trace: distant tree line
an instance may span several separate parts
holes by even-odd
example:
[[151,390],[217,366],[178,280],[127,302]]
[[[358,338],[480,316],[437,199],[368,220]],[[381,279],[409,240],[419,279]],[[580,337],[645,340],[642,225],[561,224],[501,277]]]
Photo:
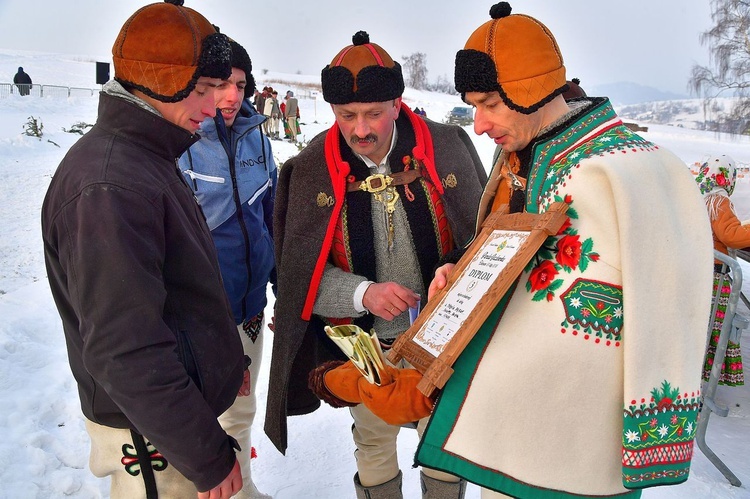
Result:
[[431,83],[428,80],[428,73],[425,53],[417,52],[407,56],[402,56],[402,67],[405,73],[405,85],[414,89],[432,91],[455,95],[457,93],[454,86],[453,80],[444,75],[438,76],[435,82]]

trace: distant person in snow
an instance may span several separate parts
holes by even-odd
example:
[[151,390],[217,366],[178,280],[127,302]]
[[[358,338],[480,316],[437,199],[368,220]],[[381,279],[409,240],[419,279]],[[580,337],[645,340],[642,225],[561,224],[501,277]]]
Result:
[[[714,249],[728,255],[728,249],[738,249],[750,246],[750,224],[745,224],[740,221],[735,213],[734,206],[730,198],[735,188],[737,174],[734,160],[725,154],[710,159],[701,165],[696,180],[704,197],[712,228],[714,244]],[[713,364],[726,310],[727,300],[731,291],[731,279],[728,275],[729,268],[716,259],[714,266],[714,298],[717,293],[721,294],[715,317],[712,322],[712,333],[707,349],[706,359],[703,372],[703,379],[708,380]],[[738,386],[745,384],[741,349],[740,344],[729,341],[719,380],[721,385]],[[723,281],[727,284],[718,290],[719,281]]]
[[279,124],[281,117],[281,112],[278,100],[278,93],[276,90],[272,90],[271,95],[266,100],[264,106],[264,114],[267,118],[268,125],[267,128],[267,136],[274,140],[279,140]]
[[[491,7],[490,18],[473,31],[455,58],[455,86],[464,101],[475,108],[474,131],[503,146],[502,156],[490,173],[477,216],[477,227],[492,213],[544,214],[554,202],[567,205],[566,221],[520,269],[512,287],[492,303],[493,310],[482,325],[472,326],[472,338],[453,365],[454,372],[441,390],[415,456],[415,465],[442,469],[481,486],[481,498],[598,497],[639,498],[643,488],[682,483],[688,479],[701,402],[701,375],[710,310],[713,255],[710,226],[703,201],[686,164],[672,153],[627,129],[604,96],[565,101],[566,73],[560,48],[550,30],[536,18],[512,13],[507,1]],[[403,390],[373,389],[372,397],[412,400],[422,394],[406,385]],[[428,296],[445,287],[454,265],[439,267]]]
[[273,87],[269,86],[264,88],[263,96],[263,100],[262,107],[258,111],[260,114],[265,116],[266,118],[262,125],[262,128],[265,135],[270,137],[270,122],[271,110],[273,106],[271,100],[272,99]]
[[30,90],[32,86],[32,80],[28,73],[24,72],[23,67],[19,67],[17,72],[14,76],[13,81],[18,88],[20,95],[25,96],[30,94]]
[[50,287],[62,321],[72,373],[76,379],[87,431],[91,439],[90,469],[98,478],[110,477],[112,499],[153,498],[227,499],[242,489],[242,474],[236,457],[237,441],[222,428],[217,418],[233,404],[242,386],[246,363],[232,311],[223,286],[216,249],[203,214],[176,166],[177,158],[200,138],[196,133],[203,119],[216,115],[215,91],[231,73],[230,44],[200,13],[182,6],[182,0],[172,0],[139,8],[122,26],[112,50],[116,78],[103,86],[96,125],[71,148],[55,172],[42,206],[42,235]]
[[[266,98],[270,95],[270,90],[268,86],[264,86],[261,93],[255,96],[253,104],[254,104],[259,114],[263,115],[264,113],[265,102]],[[265,125],[263,125],[264,131],[265,133]]]
[[286,93],[286,99],[284,113],[284,118],[289,130],[289,135],[291,143],[296,143],[299,130],[298,126],[300,113],[299,114],[298,100],[294,95],[293,91],[289,90]]
[[[409,307],[416,308],[420,296],[424,297],[435,267],[446,254],[467,242],[474,233],[473,216],[487,174],[469,137],[462,128],[421,119],[402,102],[404,84],[401,66],[380,46],[370,42],[369,35],[360,30],[322,71],[322,93],[336,117],[333,127],[315,137],[297,156],[287,160],[281,170],[274,219],[274,234],[279,279],[274,340],[265,431],[282,453],[287,447],[287,416],[312,412],[321,405],[314,395],[337,407],[350,406],[357,472],[354,478],[356,497],[400,499],[402,478],[397,455],[397,439],[401,424],[371,411],[366,402],[342,401],[328,395],[321,383],[308,388],[308,373],[315,368],[314,377],[320,378],[341,363],[346,374],[354,371],[351,362],[326,363],[336,345],[323,334],[323,323],[353,323],[368,331],[373,327],[386,350],[409,326]],[[466,484],[455,476],[424,467],[420,476],[427,498],[462,498]],[[419,422],[419,433],[424,428],[428,414],[415,410],[405,422]],[[295,115],[291,96],[286,108],[290,123]]]
[[[235,497],[241,499],[261,499],[270,497],[258,491],[251,477],[251,427],[256,414],[257,402],[256,397],[265,333],[264,310],[267,304],[267,288],[270,280],[275,290],[276,277],[272,233],[273,209],[277,172],[270,141],[260,130],[265,118],[256,111],[249,99],[255,87],[251,60],[246,50],[234,40],[229,40],[232,51],[232,73],[216,90],[217,115],[204,120],[199,131],[201,138],[179,159],[179,166],[202,209],[216,246],[225,290],[229,299],[238,335],[242,342],[244,351],[251,361],[249,369],[249,390],[240,394],[234,403],[219,419],[225,431],[238,440],[242,451],[237,454],[243,477],[243,490]],[[267,97],[266,105],[272,100]]]

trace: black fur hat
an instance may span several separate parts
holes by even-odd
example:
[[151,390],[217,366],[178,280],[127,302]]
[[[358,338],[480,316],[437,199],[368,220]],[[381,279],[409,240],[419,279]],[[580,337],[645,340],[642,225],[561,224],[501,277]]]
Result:
[[252,96],[256,88],[256,84],[252,72],[252,62],[246,50],[236,41],[230,38],[229,42],[231,49],[231,64],[232,68],[237,68],[243,70],[245,73],[247,84],[244,91],[244,97],[247,98]]
[[363,31],[359,31],[352,38],[353,44],[346,47],[339,52],[329,65],[323,69],[321,75],[323,96],[326,101],[332,104],[346,104],[354,102],[383,102],[395,99],[402,95],[405,87],[400,65],[392,59],[386,51],[376,44],[370,43],[369,35]]

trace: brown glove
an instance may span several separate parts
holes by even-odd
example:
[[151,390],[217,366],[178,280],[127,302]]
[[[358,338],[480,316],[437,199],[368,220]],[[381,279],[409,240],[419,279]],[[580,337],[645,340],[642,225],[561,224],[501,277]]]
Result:
[[393,382],[387,385],[378,386],[370,383],[362,377],[358,382],[359,391],[361,401],[371,412],[390,425],[401,425],[419,420],[431,414],[435,402],[424,395],[417,389],[417,384],[422,380],[422,374],[414,369],[397,369],[386,365],[386,368],[393,378]]
[[329,361],[317,367],[310,372],[308,380],[308,386],[317,397],[335,408],[357,406],[361,401],[358,388],[358,380],[364,378],[351,361]]

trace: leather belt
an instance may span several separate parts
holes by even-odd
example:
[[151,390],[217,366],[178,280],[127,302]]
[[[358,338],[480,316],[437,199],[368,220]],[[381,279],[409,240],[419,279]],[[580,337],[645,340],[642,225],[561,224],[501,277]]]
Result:
[[395,186],[409,184],[422,176],[420,170],[409,170],[401,172],[388,174],[377,174],[371,175],[362,181],[358,181],[347,184],[347,192],[363,191],[372,193],[381,191],[390,186]]

